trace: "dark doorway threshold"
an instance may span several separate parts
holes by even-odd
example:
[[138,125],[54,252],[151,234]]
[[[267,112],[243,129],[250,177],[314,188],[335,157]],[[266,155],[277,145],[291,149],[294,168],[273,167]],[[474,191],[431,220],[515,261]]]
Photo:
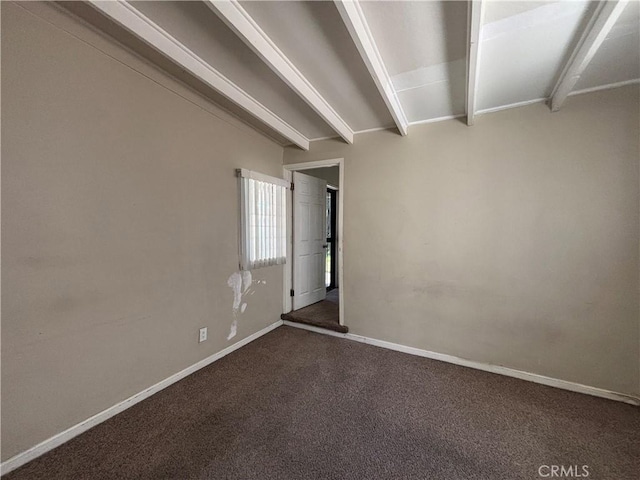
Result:
[[338,289],[333,289],[327,295],[326,299],[298,310],[281,315],[281,319],[289,321],[318,327],[342,333],[348,333],[348,326],[340,325],[339,318]]

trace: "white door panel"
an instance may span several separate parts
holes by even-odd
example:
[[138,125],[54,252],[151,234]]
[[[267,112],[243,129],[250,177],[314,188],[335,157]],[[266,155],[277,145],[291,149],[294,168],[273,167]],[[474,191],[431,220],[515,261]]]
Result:
[[293,172],[293,181],[294,185],[293,196],[293,284],[294,290],[293,309],[296,310],[325,299],[326,289],[324,284],[326,260],[326,181],[297,172]]

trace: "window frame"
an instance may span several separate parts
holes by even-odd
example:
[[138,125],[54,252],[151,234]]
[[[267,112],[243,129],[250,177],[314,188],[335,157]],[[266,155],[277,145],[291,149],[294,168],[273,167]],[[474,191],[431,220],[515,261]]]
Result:
[[239,228],[239,265],[241,272],[269,266],[285,264],[287,255],[287,191],[290,187],[290,183],[280,178],[270,176],[246,169],[237,169],[240,217]]

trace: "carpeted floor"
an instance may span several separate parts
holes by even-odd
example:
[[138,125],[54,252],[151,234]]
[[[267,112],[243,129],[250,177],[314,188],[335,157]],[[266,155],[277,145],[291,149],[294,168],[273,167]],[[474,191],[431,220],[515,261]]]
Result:
[[281,315],[281,319],[314,326],[331,330],[343,333],[348,333],[348,327],[339,323],[339,289],[334,289],[326,294],[326,299],[303,308]]
[[9,475],[5,480],[64,479],[372,479],[502,480],[537,479],[551,471],[542,465],[587,466],[590,480],[636,479],[640,470],[640,411],[637,407],[522,381],[289,327],[281,327],[129,409]]
[[326,300],[332,302],[336,304],[339,304],[339,288],[335,288],[327,292],[326,296]]

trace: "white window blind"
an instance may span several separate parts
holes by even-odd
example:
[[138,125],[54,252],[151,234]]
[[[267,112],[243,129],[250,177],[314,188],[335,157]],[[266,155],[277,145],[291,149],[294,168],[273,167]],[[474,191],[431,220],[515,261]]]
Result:
[[241,223],[240,228],[240,270],[249,270],[272,265],[282,264],[286,263],[286,191],[290,184],[284,180],[243,169],[237,170],[240,184]]

